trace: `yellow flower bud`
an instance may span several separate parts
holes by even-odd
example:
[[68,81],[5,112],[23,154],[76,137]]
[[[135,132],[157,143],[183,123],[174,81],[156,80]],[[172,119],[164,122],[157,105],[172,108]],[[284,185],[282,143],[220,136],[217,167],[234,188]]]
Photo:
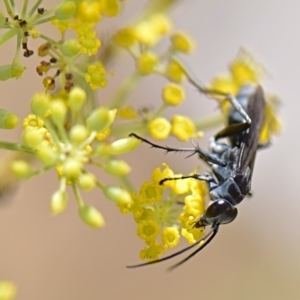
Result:
[[94,175],[90,173],[83,173],[79,176],[79,180],[78,183],[81,189],[87,191],[88,191],[94,188],[96,184],[96,179]]
[[116,176],[124,176],[128,174],[131,170],[130,166],[124,161],[123,160],[111,159],[104,165],[104,169],[109,173]]
[[43,134],[40,130],[32,128],[27,128],[23,133],[23,139],[26,145],[27,145],[34,148],[40,145],[43,141]]
[[48,146],[41,146],[37,148],[37,156],[43,164],[47,166],[51,166],[55,165],[58,161],[59,157],[58,158],[58,154],[55,150]]
[[70,180],[74,180],[78,178],[82,171],[82,169],[83,167],[81,162],[77,160],[72,158],[68,158],[63,164],[63,168],[62,170],[63,174],[66,178]]
[[75,5],[74,1],[63,1],[57,8],[55,11],[55,18],[59,20],[65,20],[69,18],[75,13],[76,9],[76,3]]
[[72,110],[76,111],[76,112],[80,110],[85,102],[86,100],[86,93],[82,88],[78,87],[73,87],[70,92],[69,95],[69,104]]
[[18,125],[18,121],[19,121],[17,116],[12,112],[8,111],[4,109],[0,109],[0,128],[3,129],[10,129],[14,128]]
[[158,58],[156,54],[148,52],[144,52],[138,57],[136,62],[137,66],[137,68],[142,75],[147,75],[151,73],[154,69],[158,61]]
[[86,127],[84,125],[78,124],[74,126],[73,126],[70,131],[70,140],[73,144],[78,145],[85,141],[88,135],[88,131]]
[[103,190],[103,191],[105,195],[108,199],[118,203],[126,204],[130,204],[132,203],[132,199],[130,193],[127,191],[119,187],[113,186],[105,186]]
[[92,113],[88,118],[86,122],[88,127],[91,131],[103,132],[104,131],[113,123],[117,109],[109,110],[105,107],[100,107],[92,112]]
[[62,100],[52,100],[51,103],[50,108],[51,106],[51,118],[54,124],[59,127],[59,126],[63,126],[64,124],[67,112],[67,110],[66,106]]
[[128,47],[132,46],[135,42],[134,30],[131,28],[124,28],[120,30],[119,30],[115,36],[114,37],[114,41],[120,46],[125,48]]
[[47,112],[50,108],[50,99],[48,95],[46,94],[36,93],[31,100],[31,108],[34,114],[42,118],[45,117],[45,116]]
[[58,190],[52,195],[50,203],[50,208],[51,212],[55,215],[62,213],[66,208],[67,207],[68,199],[66,191],[62,191]]
[[15,176],[22,179],[26,179],[30,178],[33,172],[32,168],[26,161],[22,160],[16,160],[11,163],[11,170]]
[[191,38],[187,36],[188,35],[182,32],[177,32],[171,36],[171,40],[173,44],[173,47],[178,51],[185,53],[190,53],[194,48],[194,43]]
[[170,79],[171,81],[178,82],[178,83],[182,82],[185,76],[185,72],[184,68],[178,61],[174,59],[170,59],[170,60],[167,65],[165,72],[166,77]]
[[129,138],[125,138],[117,140],[110,145],[110,155],[119,155],[124,154],[128,152],[133,151],[141,142],[141,141],[137,139],[132,137],[127,137]]
[[101,213],[94,207],[89,205],[84,205],[80,207],[79,208],[79,214],[82,220],[88,225],[94,228],[101,228],[105,226],[105,222],[103,217]]
[[77,54],[80,50],[81,46],[77,39],[68,39],[62,44],[61,49],[62,54],[68,57],[71,57]]

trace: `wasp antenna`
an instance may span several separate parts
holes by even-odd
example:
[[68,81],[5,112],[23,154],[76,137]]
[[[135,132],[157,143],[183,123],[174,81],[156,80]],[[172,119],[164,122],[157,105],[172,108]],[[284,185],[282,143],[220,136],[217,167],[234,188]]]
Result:
[[[163,258],[144,263],[139,264],[135,265],[125,266],[128,268],[136,268],[145,266],[157,263],[159,263],[177,256],[193,248],[203,241],[205,242],[203,245],[189,256],[178,264],[175,265],[171,267],[172,269],[181,264],[188,259],[194,255],[206,246],[213,238],[216,234],[219,226],[219,223],[216,228],[216,225],[213,225],[211,230],[201,239],[197,241],[191,245],[177,252]],[[204,241],[207,240],[207,242]]]
[[[184,259],[172,266],[167,269],[169,271],[171,271],[178,267],[195,255],[199,252],[204,248],[213,240],[217,233],[219,228],[220,223],[217,223],[212,226],[212,230],[202,239],[203,242],[205,238],[208,238],[206,242],[204,243],[197,249]],[[200,241],[201,243],[201,240]]]

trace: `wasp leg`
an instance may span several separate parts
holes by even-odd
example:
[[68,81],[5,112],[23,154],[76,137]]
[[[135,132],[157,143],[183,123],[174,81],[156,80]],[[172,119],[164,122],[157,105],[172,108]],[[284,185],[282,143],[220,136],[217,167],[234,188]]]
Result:
[[191,178],[199,180],[208,182],[213,181],[213,180],[212,176],[208,173],[209,174],[203,175],[196,174],[185,176],[169,178],[165,178],[159,181],[159,184],[162,185],[167,181],[178,180],[191,179]]
[[130,137],[134,137],[150,145],[151,147],[164,150],[168,153],[169,152],[191,152],[193,153],[187,157],[189,157],[195,154],[198,154],[201,159],[207,162],[209,162],[225,167],[226,163],[222,160],[213,155],[210,154],[194,144],[193,144],[195,148],[173,148],[165,146],[161,146],[157,144],[155,144],[141,137],[134,133],[129,134]]

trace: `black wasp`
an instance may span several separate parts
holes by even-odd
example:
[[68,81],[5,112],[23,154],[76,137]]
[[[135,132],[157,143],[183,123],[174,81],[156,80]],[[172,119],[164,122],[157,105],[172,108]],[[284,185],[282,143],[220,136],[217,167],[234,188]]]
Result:
[[[189,79],[191,83],[197,87],[200,91],[206,94],[220,94],[230,101],[231,105],[228,115],[227,126],[210,139],[209,146],[209,153],[193,144],[194,148],[176,148],[164,147],[153,143],[133,133],[130,135],[150,145],[154,148],[162,149],[168,152],[191,152],[191,155],[196,154],[211,167],[211,172],[205,172],[204,175],[196,174],[186,176],[170,178],[166,178],[160,181],[160,185],[169,180],[175,180],[191,178],[207,182],[210,196],[210,201],[204,213],[194,225],[197,228],[202,228],[207,226],[211,226],[211,230],[207,233],[205,237],[180,251],[166,257],[145,263],[129,266],[131,268],[143,266],[163,261],[178,255],[198,245],[200,246],[183,260],[171,267],[172,269],[180,265],[192,257],[210,243],[217,233],[220,225],[232,222],[236,217],[238,212],[236,206],[250,193],[251,187],[251,181],[256,153],[259,146],[259,138],[261,129],[264,121],[265,105],[264,93],[261,86],[246,85],[241,88],[237,97],[203,89],[193,81]],[[221,138],[229,138],[230,144],[220,142]]]

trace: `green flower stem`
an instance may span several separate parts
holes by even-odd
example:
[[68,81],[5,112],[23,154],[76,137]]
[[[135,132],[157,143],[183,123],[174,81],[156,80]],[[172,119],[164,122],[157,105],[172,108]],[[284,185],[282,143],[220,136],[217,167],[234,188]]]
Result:
[[41,169],[35,171],[31,173],[30,178],[32,178],[36,176],[42,175],[43,174],[55,166],[52,165],[50,166],[46,166]]
[[82,144],[78,146],[78,149],[84,149],[86,146],[91,144],[95,138],[97,134],[96,130],[95,132],[94,130],[89,136]]
[[29,17],[32,17],[33,15],[36,11],[42,2],[44,0],[38,0],[32,8],[29,13]]
[[103,190],[105,187],[102,183],[97,180],[96,179],[96,183],[97,187],[99,187],[103,192]]
[[202,117],[198,120],[194,120],[197,130],[205,130],[213,128],[218,126],[224,123],[225,122],[225,118],[223,114],[219,113],[221,114],[215,114],[208,116]]
[[0,45],[4,44],[6,42],[17,34],[17,29],[13,28],[14,29],[11,29],[0,37]]
[[78,187],[76,184],[72,184],[72,188],[76,199],[76,201],[79,207],[83,207],[85,205],[80,194]]
[[58,131],[62,141],[66,144],[70,143],[69,142],[67,134],[65,129],[63,125],[62,127],[61,123],[59,126],[57,126]]
[[111,135],[117,137],[122,137],[126,136],[130,133],[133,132],[142,135],[146,133],[147,132],[147,128],[144,123],[140,122],[134,124],[130,123],[131,124],[113,125],[111,128]]
[[163,103],[155,113],[153,114],[151,119],[153,119],[157,118],[157,117],[162,115],[162,113],[170,106],[168,105],[164,103]]
[[9,0],[4,0],[4,2],[6,9],[7,12],[12,19],[14,18],[14,12],[13,12],[11,7],[8,1]]
[[38,21],[34,22],[35,25],[39,25],[45,23],[47,23],[51,21],[56,19],[56,18],[55,16],[51,16],[47,18],[39,19]]
[[46,127],[51,135],[51,136],[57,145],[60,145],[61,143],[61,142],[58,136],[51,123],[46,119],[45,121],[44,119],[44,121],[46,125]]
[[26,15],[28,4],[28,0],[24,0],[22,11],[21,15],[21,19],[24,19]]
[[12,143],[8,142],[0,141],[0,148],[9,150],[23,152],[31,154],[35,154],[36,153],[34,149],[25,145],[21,144]]
[[51,44],[52,45],[58,48],[59,50],[61,46],[62,45],[58,43],[52,39],[48,37],[43,34],[41,34],[40,37],[41,38],[45,40]]
[[140,81],[142,77],[142,75],[137,71],[134,72],[134,73],[125,80],[124,81],[118,90],[116,94],[109,104],[109,107],[113,108],[117,108],[121,106],[126,98],[127,98],[136,87],[137,85]]
[[131,191],[136,193],[136,190],[132,183],[127,176],[121,176],[123,177],[119,177],[122,184],[126,189],[126,190]]

